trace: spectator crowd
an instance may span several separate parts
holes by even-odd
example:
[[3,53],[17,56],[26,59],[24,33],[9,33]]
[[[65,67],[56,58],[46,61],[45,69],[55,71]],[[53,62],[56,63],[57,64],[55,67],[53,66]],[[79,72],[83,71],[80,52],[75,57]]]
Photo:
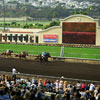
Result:
[[27,77],[20,76],[14,77],[10,75],[0,75],[0,100],[100,100],[100,85],[95,83],[81,82],[71,82],[63,80],[40,79],[35,77],[29,78],[31,77],[25,78]]

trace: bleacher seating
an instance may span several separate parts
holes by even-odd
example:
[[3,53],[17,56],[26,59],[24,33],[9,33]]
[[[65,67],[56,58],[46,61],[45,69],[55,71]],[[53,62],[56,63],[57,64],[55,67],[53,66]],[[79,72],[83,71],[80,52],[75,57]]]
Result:
[[50,79],[41,79],[36,77],[32,77],[32,78],[28,76],[29,77],[17,76],[18,77],[14,80],[13,80],[11,75],[0,75],[0,100],[100,100],[100,85],[99,83],[97,84],[90,82],[92,83],[84,82],[79,82],[66,81],[62,79],[58,80]]

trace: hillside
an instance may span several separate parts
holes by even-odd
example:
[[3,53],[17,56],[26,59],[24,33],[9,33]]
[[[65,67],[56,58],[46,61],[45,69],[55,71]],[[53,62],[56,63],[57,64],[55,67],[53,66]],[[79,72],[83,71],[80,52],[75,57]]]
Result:
[[[5,5],[5,16],[7,17],[19,17],[28,16],[32,18],[33,19],[49,19],[49,20],[53,18],[63,18],[73,14],[83,14],[88,15],[93,17],[96,16],[100,16],[100,0],[83,0],[85,1],[81,0],[15,0],[17,1],[10,0],[6,0]],[[3,13],[4,9],[3,11],[3,6],[1,0],[0,3],[0,13],[1,11],[0,17],[3,17],[4,16]]]

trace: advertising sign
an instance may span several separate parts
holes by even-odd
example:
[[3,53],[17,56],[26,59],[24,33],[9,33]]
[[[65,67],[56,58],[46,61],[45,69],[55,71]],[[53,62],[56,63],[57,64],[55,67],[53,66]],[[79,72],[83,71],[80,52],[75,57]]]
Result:
[[47,35],[43,35],[43,41],[46,42],[57,42],[57,35],[45,34]]

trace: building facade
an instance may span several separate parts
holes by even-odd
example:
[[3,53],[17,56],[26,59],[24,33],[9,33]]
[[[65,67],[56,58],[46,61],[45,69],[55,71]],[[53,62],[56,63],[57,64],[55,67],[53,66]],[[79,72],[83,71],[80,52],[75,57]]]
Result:
[[40,30],[41,32],[41,29],[11,29],[8,31],[4,31],[0,33],[0,42],[5,43],[38,43],[39,39],[38,41],[39,33]]
[[[44,30],[40,32],[41,36],[41,40],[40,38],[41,43],[49,43],[52,41],[48,37],[47,39],[49,39],[50,40],[50,41],[49,42],[44,41],[45,39],[43,36],[49,34],[47,35],[51,35],[52,40],[53,38],[52,39],[52,35],[57,35],[57,42],[56,40],[55,43],[61,44],[63,43],[74,44],[87,44],[100,46],[100,32],[99,19],[94,19],[88,16],[84,15],[73,15],[71,16],[70,16],[66,18],[61,20],[61,23],[59,27],[53,27],[46,30]],[[52,42],[51,43],[54,43],[54,42]]]

